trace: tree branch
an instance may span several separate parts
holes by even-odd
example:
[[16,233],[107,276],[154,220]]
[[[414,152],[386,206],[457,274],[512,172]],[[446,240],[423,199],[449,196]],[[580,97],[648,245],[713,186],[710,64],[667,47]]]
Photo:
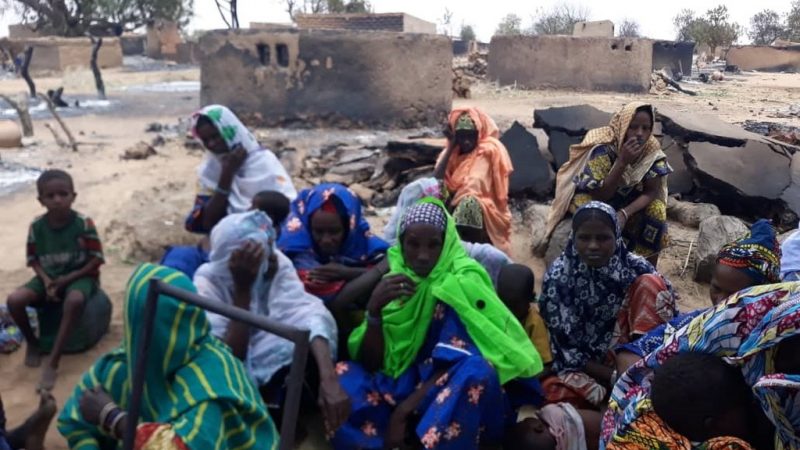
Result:
[[78,152],[78,145],[73,135],[68,128],[60,116],[56,111],[55,106],[47,96],[39,93],[39,97],[45,101],[48,108],[51,113],[56,120],[59,124],[69,140],[70,146],[74,152]]

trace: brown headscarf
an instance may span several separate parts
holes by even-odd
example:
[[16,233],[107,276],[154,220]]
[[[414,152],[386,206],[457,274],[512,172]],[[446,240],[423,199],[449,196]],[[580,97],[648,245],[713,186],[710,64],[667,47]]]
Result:
[[[636,113],[637,109],[644,106],[650,108],[651,117],[655,118],[655,112],[652,106],[642,102],[633,102],[626,105],[613,116],[608,126],[590,130],[580,144],[574,145],[570,148],[570,160],[560,167],[556,179],[556,190],[555,197],[548,216],[546,230],[546,238],[548,239],[568,210],[576,189],[574,178],[583,171],[590,158],[593,149],[601,145],[609,145],[615,152],[623,146],[628,128]],[[653,164],[658,160],[666,157],[661,148],[657,139],[652,134],[645,143],[643,151],[638,161],[626,167],[623,176],[621,187],[631,187],[641,182]],[[657,198],[662,199],[666,204],[667,196],[667,190],[666,177],[661,177],[662,186]]]

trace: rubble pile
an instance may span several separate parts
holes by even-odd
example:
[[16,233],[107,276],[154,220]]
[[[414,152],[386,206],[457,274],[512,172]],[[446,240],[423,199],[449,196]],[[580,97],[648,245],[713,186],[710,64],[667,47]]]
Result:
[[471,94],[471,87],[475,82],[486,79],[488,67],[488,54],[483,52],[474,52],[465,57],[457,57],[453,59],[453,93],[456,98],[470,98]]

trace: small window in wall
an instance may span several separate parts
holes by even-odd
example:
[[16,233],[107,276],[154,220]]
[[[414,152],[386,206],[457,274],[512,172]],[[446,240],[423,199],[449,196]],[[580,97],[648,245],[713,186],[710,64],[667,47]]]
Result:
[[625,51],[632,51],[632,44],[628,44],[626,45],[625,46]]
[[618,45],[617,43],[613,43],[611,46],[612,51],[613,50],[617,50],[618,49]]
[[270,65],[271,53],[270,46],[266,44],[261,43],[256,46],[260,62],[262,65],[266,66]]
[[287,44],[276,44],[276,54],[278,65],[282,67],[289,67],[289,52]]

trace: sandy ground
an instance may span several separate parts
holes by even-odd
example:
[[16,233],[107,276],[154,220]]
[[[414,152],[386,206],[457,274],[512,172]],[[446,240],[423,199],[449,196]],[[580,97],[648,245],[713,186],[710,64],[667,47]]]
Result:
[[[175,123],[199,107],[198,92],[151,94],[121,90],[126,86],[168,81],[197,81],[200,73],[196,69],[171,72],[128,73],[122,70],[107,71],[105,75],[110,97],[125,105],[107,114],[70,118],[66,121],[81,142],[88,142],[76,153],[58,148],[42,121],[35,121],[36,143],[19,150],[4,150],[0,155],[5,160],[40,168],[57,167],[69,170],[75,179],[78,195],[75,208],[95,219],[106,250],[107,263],[102,269],[102,283],[115,305],[110,333],[92,351],[79,355],[68,355],[63,358],[54,394],[60,406],[65,402],[84,370],[100,355],[118,345],[121,335],[121,301],[125,283],[136,262],[157,258],[165,244],[193,242],[197,239],[182,230],[183,217],[191,207],[195,185],[195,170],[202,157],[201,152],[184,148],[179,141],[171,141],[159,148],[157,155],[142,161],[124,161],[119,158],[125,149],[140,140],[149,141],[154,135],[143,132],[150,122]],[[664,96],[558,91],[515,91],[482,84],[474,89],[474,98],[455,102],[483,106],[504,129],[515,120],[530,126],[534,108],[586,103],[611,111],[634,98],[689,111],[713,113],[732,123],[749,119],[768,120],[771,113],[800,101],[800,75],[776,74],[747,74],[733,77],[725,83],[707,86],[693,85],[700,93],[697,97],[675,94]],[[28,186],[12,194],[0,198],[0,208],[3,212],[0,258],[0,295],[6,295],[32,276],[24,261],[24,242],[30,221],[43,211],[37,201],[34,186]],[[23,367],[23,351],[0,356],[0,388],[10,427],[17,426],[34,407],[36,397],[34,391],[40,372]],[[671,230],[674,243],[663,254],[660,268],[672,281],[681,296],[681,309],[688,309],[707,305],[707,287],[691,282],[691,268],[681,275],[689,244],[696,231],[675,225]],[[92,92],[93,84],[89,71],[78,71],[61,77],[38,80],[40,90],[65,85],[67,95]],[[531,256],[529,224],[516,222],[513,241],[513,258],[533,266],[540,281],[544,269],[543,262]],[[305,135],[295,135],[306,148],[324,144],[327,134],[324,130]],[[0,93],[15,94],[25,90],[21,80],[0,80]],[[66,449],[66,444],[52,425],[46,441],[49,449]],[[306,443],[302,448],[326,448],[316,437]],[[800,119],[775,119],[786,124],[800,125]],[[382,225],[383,218],[375,216],[370,219],[374,225]],[[354,131],[341,136],[355,136],[366,132]]]

